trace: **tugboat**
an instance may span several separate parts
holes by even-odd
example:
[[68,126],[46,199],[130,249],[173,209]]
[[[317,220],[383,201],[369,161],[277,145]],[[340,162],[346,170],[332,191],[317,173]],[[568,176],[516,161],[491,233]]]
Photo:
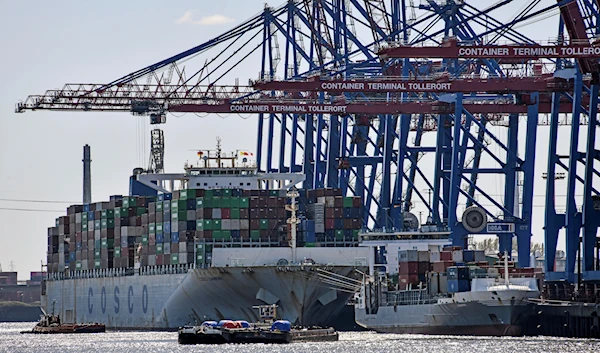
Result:
[[235,343],[261,343],[284,344],[290,343],[294,341],[337,341],[339,337],[338,333],[332,328],[321,329],[307,328],[292,328],[291,323],[286,320],[276,320],[276,311],[277,305],[262,305],[252,307],[258,309],[261,322],[251,324],[246,321],[242,321],[222,320],[218,322],[214,321],[205,321],[199,326],[192,326],[190,325],[181,327],[178,332],[178,340],[179,344],[212,344]]
[[22,334],[29,333],[39,334],[68,333],[98,333],[105,332],[105,325],[98,323],[62,323],[59,315],[54,315],[54,302],[52,307],[53,307],[52,314],[49,315],[45,313],[40,317],[40,321],[36,324],[32,330],[28,331],[21,331]]

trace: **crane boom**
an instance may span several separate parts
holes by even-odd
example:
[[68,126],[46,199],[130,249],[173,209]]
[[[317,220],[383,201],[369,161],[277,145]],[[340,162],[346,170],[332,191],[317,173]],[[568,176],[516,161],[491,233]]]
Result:
[[600,58],[600,46],[590,44],[589,40],[584,40],[580,41],[572,39],[570,45],[477,45],[459,44],[455,38],[449,38],[443,42],[441,46],[424,46],[420,47],[406,46],[391,47],[380,50],[378,54],[384,59],[391,58],[435,58],[458,59],[479,59],[483,58],[492,59],[504,59],[537,60],[541,58]]

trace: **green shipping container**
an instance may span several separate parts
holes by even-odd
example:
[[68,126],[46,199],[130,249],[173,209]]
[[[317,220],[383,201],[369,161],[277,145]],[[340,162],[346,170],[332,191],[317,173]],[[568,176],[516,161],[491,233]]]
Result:
[[196,199],[196,209],[200,209],[206,207],[204,198],[201,197]]
[[222,238],[227,240],[231,238],[231,231],[229,230],[221,230],[221,234]]
[[121,248],[119,247],[115,247],[114,250],[114,256],[117,257],[121,257]]
[[[212,208],[222,208],[222,198],[220,197],[213,197],[212,200],[211,198]],[[205,198],[206,200],[206,197]]]
[[160,223],[156,223],[155,226],[156,233],[163,233],[163,224],[162,222]]
[[273,197],[278,197],[279,195],[279,191],[277,190],[270,190],[269,193],[270,196]]
[[97,230],[101,229],[101,220],[95,220],[94,223],[94,229]]
[[156,204],[156,213],[161,213],[163,210],[163,202],[161,201],[157,201]]
[[99,249],[95,249],[94,251],[94,255],[95,259],[100,259],[101,257],[101,250]]
[[231,189],[223,189],[222,192],[223,195],[229,197],[233,194],[232,193]]
[[115,208],[114,210],[114,214],[115,218],[120,218],[121,216],[121,208]]
[[171,264],[179,264],[179,255],[177,254],[171,254]]
[[315,247],[315,243],[307,243],[309,242],[305,243],[305,247]]
[[209,190],[205,190],[204,195],[205,193],[205,198],[207,197],[212,198],[214,195],[214,191],[211,189],[207,189]]
[[196,256],[196,263],[203,263],[204,259],[204,254],[197,253]]
[[76,269],[79,269],[77,270],[81,269],[81,263],[80,261],[76,261]]
[[137,207],[136,210],[136,215],[139,216],[143,215],[147,213],[147,209],[144,207]]
[[359,238],[359,230],[353,230],[353,239],[356,240]]
[[101,261],[98,259],[97,258],[94,262],[94,266],[96,269],[101,268]]
[[88,214],[87,212],[83,212],[81,215],[82,223],[85,222],[89,221],[88,220]]
[[103,248],[107,248],[108,246],[108,244],[107,239],[101,239],[101,247]]
[[222,240],[223,238],[222,231],[220,230],[214,230],[213,229],[212,234],[213,239],[218,240]]
[[172,200],[171,203],[171,212],[174,212],[178,210],[187,210],[187,201],[185,200]]
[[258,230],[252,230],[251,229],[250,234],[251,239],[256,240],[260,239],[260,231]]
[[161,243],[157,243],[156,246],[156,253],[158,254],[162,254],[163,252],[163,244]]
[[187,221],[187,210],[183,209],[185,210],[179,210],[177,211],[173,210],[171,214],[171,219],[174,221]]
[[200,230],[200,231],[204,230],[204,220],[197,220],[196,223],[196,230]]
[[352,208],[353,206],[353,198],[351,197],[344,197],[343,200],[343,207],[346,208]]
[[128,207],[123,206],[122,208],[121,206],[121,210],[120,213],[121,217],[128,217],[129,215]]
[[339,229],[335,231],[335,236],[336,240],[343,240],[344,238],[344,231]]
[[115,225],[114,219],[110,218],[106,220],[107,222],[107,228],[109,229],[113,229],[114,227],[114,223]]
[[227,196],[223,196],[221,199],[221,208],[231,208],[231,197]]
[[143,245],[147,245],[149,240],[147,239],[149,239],[148,235],[142,235],[142,243]]
[[211,220],[206,220],[205,218],[204,223],[204,230],[212,230],[213,228],[213,221]]
[[102,219],[101,222],[101,229],[107,229],[107,219]]
[[240,217],[240,212],[239,208],[232,208],[230,212],[230,219],[239,219]]
[[249,208],[249,198],[245,197],[243,197],[239,199],[239,207],[242,208]]
[[124,197],[122,202],[122,206],[125,208],[134,207],[136,204],[136,197]]
[[204,244],[199,243],[197,244],[196,245],[196,250],[197,252],[204,251],[205,247],[204,248]]
[[269,224],[268,219],[261,219],[260,222],[259,229],[264,230],[268,230],[269,228]]
[[94,249],[100,249],[101,247],[101,240],[97,239],[99,240],[95,240],[94,243]]
[[107,210],[101,210],[101,218],[103,219],[107,219]]
[[220,219],[211,220],[214,222],[212,222],[213,230],[221,230],[222,228],[222,223]]
[[83,222],[82,225],[82,231],[88,231],[88,224],[86,220],[85,222],[81,221]]
[[149,223],[148,228],[150,234],[155,234],[156,232],[156,223]]
[[180,197],[178,197],[182,200],[185,200],[192,199],[196,198],[196,190],[194,189],[186,189],[180,191]]
[[114,239],[107,239],[107,245],[108,249],[113,249],[114,247]]

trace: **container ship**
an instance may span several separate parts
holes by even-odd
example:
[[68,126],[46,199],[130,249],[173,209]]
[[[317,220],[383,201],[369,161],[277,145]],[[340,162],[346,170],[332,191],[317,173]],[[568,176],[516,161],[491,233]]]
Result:
[[368,248],[358,247],[358,233],[361,227],[361,198],[343,197],[340,189],[295,190],[289,188],[302,180],[303,174],[263,174],[247,163],[237,164],[236,152],[227,157],[219,148],[214,153],[208,150],[201,160],[202,165],[186,165],[182,174],[148,174],[135,171],[130,181],[130,196],[112,196],[109,201],[69,206],[66,215],[58,218],[54,227],[48,228],[47,277],[42,284],[42,308],[48,311],[52,306],[65,322],[99,322],[112,329],[175,329],[186,324],[208,320],[236,319],[254,322],[258,319],[254,305],[277,304],[280,317],[299,325],[324,325],[332,322],[359,286],[360,271],[366,270]]
[[523,328],[534,305],[530,300],[540,296],[539,290],[543,275],[533,268],[517,268],[505,258],[504,264],[489,264],[483,251],[464,250],[460,247],[425,246],[423,250],[402,250],[398,251],[397,274],[391,274],[383,268],[374,267],[371,276],[365,276],[360,293],[356,295],[355,314],[356,322],[363,327],[380,332],[422,334],[455,335],[518,336],[523,334]]

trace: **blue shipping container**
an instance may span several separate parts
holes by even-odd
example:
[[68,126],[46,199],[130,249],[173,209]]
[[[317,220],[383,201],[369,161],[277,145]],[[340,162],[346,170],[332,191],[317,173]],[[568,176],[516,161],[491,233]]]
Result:
[[473,250],[464,250],[463,253],[463,258],[464,262],[473,262],[475,261],[475,257],[474,252]]
[[163,229],[164,233],[171,233],[171,222],[169,221],[165,222],[163,222]]
[[461,292],[465,292],[470,290],[470,282],[471,281],[467,280],[448,279],[448,292],[453,293]]
[[156,236],[156,243],[164,243],[164,234],[162,233],[157,233]]
[[306,242],[313,243],[317,241],[316,238],[316,234],[313,232],[306,232],[305,235]]

